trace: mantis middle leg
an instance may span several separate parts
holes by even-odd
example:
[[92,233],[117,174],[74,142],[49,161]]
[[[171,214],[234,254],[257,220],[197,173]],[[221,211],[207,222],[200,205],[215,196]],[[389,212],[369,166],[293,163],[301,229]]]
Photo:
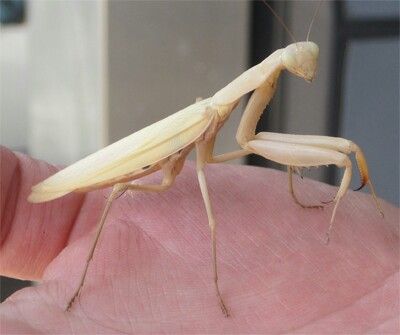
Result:
[[199,183],[202,195],[206,210],[211,234],[212,248],[212,261],[213,267],[214,281],[216,292],[223,314],[227,317],[229,316],[229,312],[224,302],[219,288],[218,281],[218,273],[216,251],[216,233],[217,223],[214,217],[211,204],[204,172],[204,167],[207,162],[207,158],[209,154],[209,147],[207,142],[196,143],[196,150],[197,158],[196,165]]

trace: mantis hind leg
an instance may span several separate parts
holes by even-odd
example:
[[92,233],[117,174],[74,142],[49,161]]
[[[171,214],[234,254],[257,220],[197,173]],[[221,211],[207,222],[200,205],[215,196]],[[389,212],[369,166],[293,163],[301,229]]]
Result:
[[115,184],[111,193],[107,200],[106,204],[96,230],[94,238],[91,245],[90,250],[86,259],[84,271],[83,271],[78,285],[76,289],[68,302],[66,309],[68,311],[71,307],[79,294],[84,284],[89,266],[94,254],[95,249],[97,245],[108,214],[112,204],[120,195],[129,190],[149,192],[161,192],[169,188],[173,183],[177,175],[181,170],[185,158],[178,155],[176,157],[172,156],[161,167],[164,173],[164,176],[161,184],[156,184],[152,185],[148,184],[139,185],[130,183],[121,183]]
[[98,224],[94,238],[88,255],[86,259],[85,267],[82,274],[78,285],[73,294],[69,300],[66,309],[67,311],[71,308],[76,298],[79,294],[83,286],[87,273],[90,262],[93,257],[94,252],[97,244],[107,216],[110,209],[113,201],[120,195],[121,191],[120,186],[122,184],[118,184],[113,187],[112,192],[108,198],[100,220]]

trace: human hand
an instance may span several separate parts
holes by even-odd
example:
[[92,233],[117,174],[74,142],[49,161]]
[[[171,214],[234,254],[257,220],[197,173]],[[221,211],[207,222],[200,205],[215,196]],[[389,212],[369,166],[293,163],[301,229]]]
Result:
[[[171,189],[160,194],[129,193],[116,200],[108,217],[81,293],[69,312],[65,312],[66,305],[78,283],[93,236],[94,230],[110,190],[93,191],[87,194],[72,194],[51,202],[40,204],[29,204],[26,199],[32,186],[57,170],[44,163],[1,149],[1,275],[41,281],[40,285],[20,290],[1,305],[1,333],[204,333],[296,333],[311,334],[334,333],[398,333],[399,287],[399,269],[398,258],[399,238],[398,225],[399,209],[382,201],[385,219],[381,219],[369,194],[349,192],[339,206],[329,246],[324,244],[332,207],[321,210],[304,210],[293,202],[287,190],[287,175],[281,172],[259,168],[223,165],[208,166],[206,172],[214,212],[218,222],[217,249],[220,289],[231,314],[231,318],[225,318],[219,308],[213,285],[209,234],[206,214],[193,165],[187,164]],[[317,203],[332,196],[337,188],[309,180],[295,181],[297,192],[304,202]],[[153,181],[161,177],[156,175],[148,179]]]

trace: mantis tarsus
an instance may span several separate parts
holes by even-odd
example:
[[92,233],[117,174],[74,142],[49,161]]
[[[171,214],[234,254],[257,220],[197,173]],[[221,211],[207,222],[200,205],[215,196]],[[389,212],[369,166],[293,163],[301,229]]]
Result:
[[[333,164],[345,170],[338,192],[333,200],[334,206],[327,235],[328,242],[339,202],[349,187],[352,175],[352,164],[348,155],[354,152],[362,180],[362,186],[368,183],[377,206],[381,212],[372,184],[369,179],[366,161],[361,149],[354,143],[346,139],[322,136],[309,136],[262,132],[256,134],[256,125],[266,106],[273,97],[279,76],[283,70],[287,70],[293,74],[310,82],[313,80],[316,72],[319,49],[315,43],[309,41],[307,36],[307,41],[296,42],[274,52],[262,62],[246,71],[211,97],[201,100],[178,112],[119,141],[83,159],[60,171],[32,188],[28,201],[36,203],[52,200],[72,192],[85,192],[110,186],[114,186],[100,220],[86,263],[80,282],[67,305],[68,310],[83,286],[89,264],[95,249],[109,210],[114,200],[127,191],[161,192],[169,188],[181,170],[190,151],[196,150],[198,179],[206,210],[211,233],[213,274],[216,293],[223,313],[228,317],[229,313],[224,303],[218,285],[218,274],[216,256],[216,225],[208,192],[204,168],[206,164],[219,163],[238,158],[253,153],[287,166],[289,170],[289,182],[291,193],[296,202],[304,207],[294,195],[292,184],[292,171],[298,168]],[[242,149],[216,156],[213,154],[214,144],[218,132],[244,95],[252,92],[237,130],[236,139]],[[158,170],[162,170],[164,176],[160,185],[135,184],[130,182]]]

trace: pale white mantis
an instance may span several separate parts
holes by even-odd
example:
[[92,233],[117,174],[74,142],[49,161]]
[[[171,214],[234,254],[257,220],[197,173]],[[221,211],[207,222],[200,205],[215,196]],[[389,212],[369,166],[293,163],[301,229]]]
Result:
[[[91,246],[80,282],[68,303],[69,309],[79,293],[84,283],[87,271],[111,205],[118,196],[127,191],[161,192],[172,186],[176,177],[180,172],[190,151],[196,150],[198,179],[206,210],[211,233],[212,259],[215,289],[223,313],[227,316],[229,313],[223,301],[218,284],[218,278],[216,248],[216,231],[217,223],[214,218],[208,191],[204,168],[206,164],[219,163],[254,153],[289,167],[289,179],[291,184],[292,170],[296,168],[334,164],[345,170],[339,189],[333,201],[335,203],[327,235],[331,231],[339,202],[348,189],[352,174],[352,165],[348,155],[354,152],[362,178],[362,185],[369,184],[376,203],[379,207],[369,176],[365,158],[360,148],[349,140],[331,137],[294,135],[263,132],[256,134],[256,125],[266,106],[273,97],[280,74],[284,69],[308,81],[312,81],[316,72],[319,49],[315,43],[309,41],[296,42],[282,49],[277,50],[262,62],[246,71],[211,97],[200,101],[105,148],[73,164],[33,187],[29,201],[36,203],[53,200],[72,192],[85,192],[109,186],[113,187],[98,225],[94,240]],[[237,129],[236,140],[242,149],[216,156],[213,154],[214,144],[218,132],[244,95],[253,91]],[[164,175],[160,185],[138,184],[130,183],[134,180],[157,171],[161,169]]]

